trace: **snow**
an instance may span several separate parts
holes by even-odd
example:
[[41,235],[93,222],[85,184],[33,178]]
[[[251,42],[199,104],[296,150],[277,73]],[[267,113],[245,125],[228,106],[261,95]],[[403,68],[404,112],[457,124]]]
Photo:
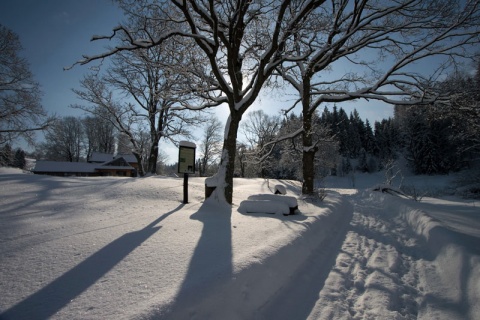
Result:
[[[356,175],[355,179],[329,177],[326,181],[327,195],[323,203],[299,198],[301,187],[298,182],[272,180],[271,185],[284,185],[288,195],[298,200],[298,214],[286,216],[263,213],[242,213],[238,206],[252,195],[274,193],[264,179],[234,179],[234,206],[219,205],[214,198],[204,199],[205,178],[190,177],[189,182],[189,204],[183,204],[183,179],[154,176],[141,178],[97,177],[56,177],[27,174],[15,169],[0,168],[0,319],[350,319],[480,319],[480,202],[453,197],[425,197],[419,202],[380,192],[371,191],[371,187],[381,182],[381,175]],[[431,178],[431,188],[444,189],[452,177]],[[406,177],[412,185],[426,179]]]
[[179,146],[183,146],[191,148],[195,148],[194,149],[196,148],[196,144],[192,142],[188,141],[179,141]]

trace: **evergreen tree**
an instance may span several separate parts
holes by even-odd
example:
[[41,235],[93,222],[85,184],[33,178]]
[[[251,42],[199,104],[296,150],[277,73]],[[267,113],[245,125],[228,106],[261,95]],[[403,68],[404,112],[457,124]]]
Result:
[[359,115],[358,111],[355,108],[350,115],[350,129],[351,135],[348,137],[350,138],[351,152],[352,157],[357,157],[360,155],[361,149],[366,147],[364,147],[366,139],[366,131],[365,124]]
[[22,149],[17,149],[15,153],[13,161],[12,166],[16,168],[24,169],[26,164],[25,153]]
[[342,157],[342,172],[344,175],[350,173],[352,169],[352,167],[350,159],[348,157],[344,157],[343,159]]
[[366,152],[370,154],[374,154],[375,148],[376,143],[374,135],[373,130],[368,119],[366,119],[365,126],[365,135],[364,140],[362,145]]
[[369,172],[369,168],[367,160],[367,155],[366,150],[362,148],[359,153],[359,157],[358,162],[357,169],[362,172]]
[[444,174],[450,171],[458,168],[459,163],[457,148],[451,135],[451,127],[452,123],[451,119],[438,116],[437,111],[433,106],[426,106],[422,107],[413,107],[408,109],[405,118],[403,125],[406,145],[406,157],[415,174]]
[[376,121],[374,125],[375,127],[375,134],[374,132],[376,142],[375,155],[379,157],[382,160],[396,159],[396,152],[400,145],[399,132],[393,120],[390,118],[388,119],[384,119],[380,122]]
[[13,152],[11,147],[9,143],[6,143],[0,151],[0,165],[3,166],[11,166],[13,162]]
[[339,151],[342,156],[350,157],[351,155],[349,136],[350,136],[349,127],[349,119],[344,109],[340,108],[337,115],[337,121],[336,126],[338,139],[340,143],[339,147]]

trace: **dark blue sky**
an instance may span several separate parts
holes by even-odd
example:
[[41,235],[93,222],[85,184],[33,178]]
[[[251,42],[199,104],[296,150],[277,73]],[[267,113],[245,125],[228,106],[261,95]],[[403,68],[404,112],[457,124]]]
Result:
[[39,82],[44,93],[42,103],[45,109],[60,116],[82,113],[67,107],[71,104],[79,102],[71,89],[79,87],[79,81],[88,70],[88,66],[77,66],[71,70],[65,72],[63,68],[71,65],[85,54],[99,53],[109,43],[105,41],[101,43],[89,42],[93,34],[110,34],[111,30],[123,20],[122,12],[109,0],[47,0],[43,1],[35,0],[2,0],[0,6],[0,23],[18,34],[24,50],[20,54],[27,59],[30,65],[30,69],[34,75],[35,80]]

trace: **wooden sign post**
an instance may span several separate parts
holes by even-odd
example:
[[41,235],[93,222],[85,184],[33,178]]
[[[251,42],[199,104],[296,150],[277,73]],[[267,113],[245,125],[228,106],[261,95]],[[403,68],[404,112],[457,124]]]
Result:
[[196,147],[195,143],[190,142],[186,141],[179,141],[179,152],[178,169],[178,173],[184,173],[183,198],[183,202],[184,204],[188,203],[188,173],[195,173],[195,153]]

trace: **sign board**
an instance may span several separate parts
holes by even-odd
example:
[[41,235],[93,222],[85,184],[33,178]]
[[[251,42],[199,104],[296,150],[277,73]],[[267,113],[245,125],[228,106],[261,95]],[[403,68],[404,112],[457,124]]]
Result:
[[186,141],[180,141],[179,146],[178,173],[195,173],[195,154],[196,146],[194,143]]

